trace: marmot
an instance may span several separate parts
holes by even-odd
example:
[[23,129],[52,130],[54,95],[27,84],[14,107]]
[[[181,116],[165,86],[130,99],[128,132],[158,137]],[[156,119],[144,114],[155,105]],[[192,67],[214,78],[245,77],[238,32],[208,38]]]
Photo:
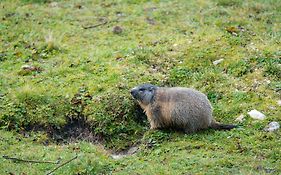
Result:
[[150,123],[151,129],[166,128],[171,128],[182,129],[187,133],[191,133],[199,130],[209,128],[229,130],[236,127],[235,125],[230,125],[220,124],[216,122],[213,118],[212,113],[212,108],[211,104],[206,95],[196,90],[190,88],[176,87],[168,88],[164,87],[160,87],[149,84],[143,84],[130,90],[131,94],[145,112]]

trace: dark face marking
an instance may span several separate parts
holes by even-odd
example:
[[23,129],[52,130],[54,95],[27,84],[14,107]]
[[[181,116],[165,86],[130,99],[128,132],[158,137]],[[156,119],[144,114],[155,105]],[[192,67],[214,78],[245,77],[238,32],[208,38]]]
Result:
[[140,85],[132,89],[131,90],[130,92],[134,99],[141,103],[145,105],[149,104],[153,98],[154,97],[155,91],[157,88],[158,87],[150,84],[143,84],[141,85]]

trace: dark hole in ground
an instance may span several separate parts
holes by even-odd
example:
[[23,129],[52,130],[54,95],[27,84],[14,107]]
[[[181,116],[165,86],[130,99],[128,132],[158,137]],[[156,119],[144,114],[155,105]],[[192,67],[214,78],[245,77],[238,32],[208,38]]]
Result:
[[90,123],[87,122],[86,118],[82,116],[83,117],[77,118],[67,118],[67,124],[62,128],[56,128],[52,131],[47,134],[52,138],[52,139],[58,143],[63,143],[74,142],[78,140],[81,140],[93,143],[101,142],[103,141],[103,137],[94,133],[91,128]]
[[104,141],[102,136],[96,134],[92,131],[91,126],[89,122],[87,122],[85,117],[73,118],[75,119],[67,117],[67,122],[64,126],[60,128],[52,126],[32,125],[27,126],[25,129],[20,131],[19,133],[26,137],[29,137],[29,132],[33,131],[34,132],[39,132],[39,131],[48,133],[47,134],[49,139],[45,141],[44,145],[50,143],[48,142],[53,142],[57,144],[65,144],[82,140],[85,141],[92,143],[100,143]]
[[[105,144],[106,140],[105,136],[95,133],[94,130],[92,123],[88,122],[86,117],[80,114],[81,115],[79,115],[75,117],[67,117],[65,125],[61,127],[51,126],[35,125],[37,124],[31,125],[29,125],[23,129],[24,130],[19,131],[23,136],[28,137],[30,136],[29,132],[33,131],[34,132],[43,132],[47,133],[48,137],[47,141],[43,141],[44,144],[49,144],[49,142],[52,142],[58,144],[66,144],[71,142],[84,141],[97,144],[98,143]],[[132,116],[133,120],[138,124],[144,127],[149,125],[149,124],[143,111],[138,104],[134,104],[132,108],[133,111]],[[128,145],[127,149],[130,149],[129,148],[134,145]]]

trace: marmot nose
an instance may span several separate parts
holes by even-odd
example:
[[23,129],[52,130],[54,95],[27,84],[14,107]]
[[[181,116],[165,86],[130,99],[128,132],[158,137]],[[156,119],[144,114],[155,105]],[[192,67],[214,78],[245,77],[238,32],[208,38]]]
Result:
[[137,89],[135,88],[134,88],[130,90],[130,92],[133,97],[135,97],[137,93]]

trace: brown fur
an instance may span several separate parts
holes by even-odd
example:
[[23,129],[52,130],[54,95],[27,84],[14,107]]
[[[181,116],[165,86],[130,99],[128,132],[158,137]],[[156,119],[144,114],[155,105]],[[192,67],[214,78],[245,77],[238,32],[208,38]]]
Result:
[[[154,96],[146,99],[142,98],[137,99],[140,105],[144,110],[151,125],[151,129],[164,128],[173,128],[182,129],[188,133],[194,132],[201,129],[205,129],[209,127],[216,129],[231,129],[236,126],[230,125],[223,125],[218,123],[213,119],[212,114],[212,108],[210,103],[206,96],[202,93],[193,89],[187,88],[182,88],[178,87],[170,88],[157,87],[152,91],[144,91],[140,96],[148,95],[146,96],[150,97],[151,93]],[[137,90],[144,86],[139,86],[138,88],[134,88],[133,91],[137,91]],[[149,101],[146,100],[149,99]]]

